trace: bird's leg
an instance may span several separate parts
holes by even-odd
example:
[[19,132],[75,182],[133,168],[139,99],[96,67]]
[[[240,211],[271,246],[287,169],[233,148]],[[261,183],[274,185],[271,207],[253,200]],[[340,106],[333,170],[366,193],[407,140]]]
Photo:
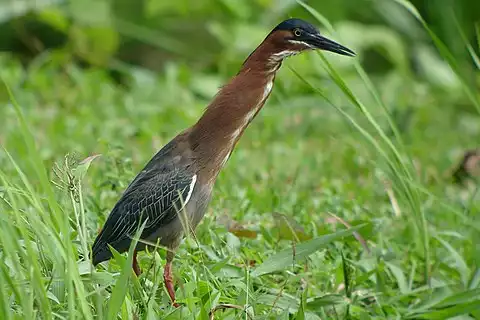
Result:
[[138,263],[137,256],[137,252],[138,251],[134,250],[133,257],[132,267],[134,271],[138,278],[142,272]]
[[181,305],[175,302],[175,292],[173,283],[172,268],[172,263],[171,261],[167,261],[167,262],[164,269],[164,276],[163,274],[165,286],[172,302],[173,306],[177,308]]

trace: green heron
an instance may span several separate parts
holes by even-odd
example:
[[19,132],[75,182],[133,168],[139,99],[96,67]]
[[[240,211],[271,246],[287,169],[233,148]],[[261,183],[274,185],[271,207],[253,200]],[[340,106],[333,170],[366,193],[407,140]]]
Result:
[[354,52],[339,44],[322,36],[314,26],[300,19],[288,19],[276,26],[244,62],[239,72],[219,91],[196,124],[182,132],[167,144],[150,160],[142,171],[134,178],[112,210],[93,245],[92,258],[94,265],[110,259],[112,255],[109,245],[121,253],[128,251],[133,237],[139,226],[144,225],[140,240],[135,248],[132,266],[137,276],[141,273],[137,260],[137,252],[156,243],[167,248],[166,263],[164,270],[164,284],[172,302],[176,307],[172,273],[172,263],[174,253],[185,233],[184,216],[192,232],[203,217],[211,197],[213,186],[220,171],[230,156],[236,144],[246,128],[263,106],[271,92],[276,74],[285,58],[312,49],[319,49],[331,51],[341,55],[354,56]]

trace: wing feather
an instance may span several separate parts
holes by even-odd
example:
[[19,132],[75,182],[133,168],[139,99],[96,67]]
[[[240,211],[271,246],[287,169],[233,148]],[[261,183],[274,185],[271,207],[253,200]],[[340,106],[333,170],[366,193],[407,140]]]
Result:
[[96,251],[104,250],[108,243],[116,249],[122,252],[129,249],[124,247],[127,240],[132,238],[138,228],[146,221],[147,221],[141,238],[146,238],[160,226],[169,222],[177,216],[177,211],[182,209],[192,192],[196,181],[196,176],[185,170],[175,169],[173,170],[143,170],[128,187],[125,192],[115,206],[107,219],[104,227],[96,239],[92,249],[94,256]]

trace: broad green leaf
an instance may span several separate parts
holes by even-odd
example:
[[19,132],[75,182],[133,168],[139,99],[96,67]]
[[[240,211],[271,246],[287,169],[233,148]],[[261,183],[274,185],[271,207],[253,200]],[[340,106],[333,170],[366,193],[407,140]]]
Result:
[[301,260],[307,257],[313,253],[323,248],[329,244],[344,237],[352,235],[354,231],[357,231],[367,225],[363,224],[349,229],[340,231],[307,241],[296,245],[294,249],[290,248],[284,250],[266,259],[263,263],[253,270],[251,276],[256,277],[266,274],[286,269],[292,265],[293,259],[297,260]]
[[312,238],[310,235],[306,234],[304,228],[292,218],[280,213],[274,212],[272,215],[274,219],[275,225],[279,235],[280,239],[295,241],[304,241],[308,240]]
[[436,306],[440,308],[453,305],[469,303],[476,301],[479,302],[480,300],[480,288],[476,288],[476,289],[469,290],[455,294],[452,295],[446,298],[440,303]]
[[415,314],[407,316],[406,319],[448,319],[456,316],[463,315],[467,314],[472,311],[478,311],[480,308],[480,299],[470,303],[460,304],[455,305],[451,307],[440,310],[431,311],[419,314]]
[[470,269],[469,269],[467,264],[464,260],[461,254],[449,243],[438,236],[438,235],[434,237],[449,251],[451,256],[454,260],[454,264],[456,267],[456,269],[461,276],[463,282],[465,286],[467,286],[470,275]]
[[290,312],[294,312],[298,311],[300,303],[298,299],[287,294],[282,293],[278,295],[270,294],[259,294],[255,300],[256,304],[262,304],[267,305],[271,307],[275,306],[276,307]]
[[311,299],[307,302],[307,308],[310,310],[317,310],[323,307],[342,304],[347,303],[347,301],[345,297],[341,295],[337,294],[329,294],[322,296]]
[[401,268],[390,262],[386,261],[385,262],[386,266],[388,267],[395,278],[400,291],[403,295],[409,292],[409,287],[405,276]]

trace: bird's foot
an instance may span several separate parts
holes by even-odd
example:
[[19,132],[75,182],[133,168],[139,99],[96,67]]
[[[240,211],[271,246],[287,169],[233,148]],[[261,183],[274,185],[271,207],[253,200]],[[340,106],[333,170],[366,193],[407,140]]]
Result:
[[176,308],[180,307],[180,305],[179,304],[175,302],[175,292],[173,282],[172,270],[172,266],[171,262],[167,262],[165,266],[164,273],[164,283],[170,298],[172,302],[172,305]]
[[140,276],[140,275],[142,272],[137,259],[137,252],[135,249],[134,253],[132,265],[132,267],[137,277]]

